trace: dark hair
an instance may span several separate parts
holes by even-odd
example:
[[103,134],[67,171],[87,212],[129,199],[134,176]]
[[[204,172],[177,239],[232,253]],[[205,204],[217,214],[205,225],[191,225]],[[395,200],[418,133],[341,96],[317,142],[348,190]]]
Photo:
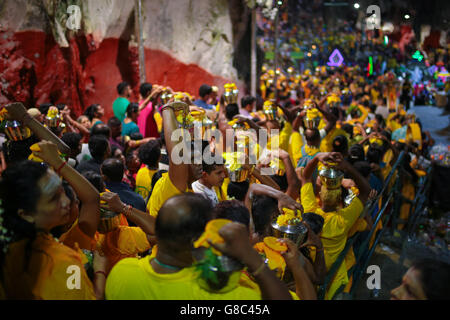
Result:
[[66,106],[66,104],[64,103],[59,103],[61,104],[57,104],[56,107],[59,111],[62,111]]
[[436,300],[449,299],[450,295],[450,264],[445,262],[433,259],[423,259],[413,262],[411,267],[418,271],[420,275],[419,277],[424,292],[428,300]]
[[110,128],[105,124],[103,123],[96,123],[91,129],[90,136],[100,135],[105,137],[108,139],[110,138],[111,132]]
[[92,104],[84,111],[84,115],[86,115],[89,119],[91,122],[95,116],[95,114],[97,111],[100,104]]
[[355,144],[351,146],[349,150],[349,155],[348,159],[351,164],[352,164],[358,161],[364,161],[365,159],[364,149],[362,145],[358,144]]
[[244,96],[241,100],[241,108],[243,108],[254,103],[256,100],[256,98],[252,96],[248,95],[246,96]]
[[214,207],[213,212],[213,219],[228,219],[232,221],[241,223],[245,225],[249,229],[250,218],[250,214],[248,210],[242,202],[237,200],[229,200],[220,202]]
[[315,234],[319,234],[322,230],[324,223],[324,218],[321,216],[315,213],[311,212],[308,212],[303,214],[303,221],[305,221],[310,226],[312,230]]
[[116,158],[109,158],[102,162],[101,169],[102,174],[106,176],[107,178],[113,182],[121,182],[123,178],[124,172],[124,166],[123,162]]
[[93,159],[94,159],[98,162],[103,162],[105,155],[105,154],[108,149],[109,143],[108,139],[101,135],[94,135],[89,138],[89,140],[88,145],[90,153]]
[[130,139],[134,141],[141,140],[143,139],[143,135],[139,132],[134,132],[129,135]]
[[[174,253],[191,249],[193,243],[203,232],[207,222],[211,219],[212,209],[212,204],[201,195],[192,193],[185,193],[170,198],[163,204],[158,213],[155,224],[155,232],[159,245],[163,245]],[[174,203],[176,203],[179,212],[174,213]]]
[[159,170],[153,174],[151,181],[151,188],[146,200],[146,202],[147,204],[152,194],[154,186],[156,185],[157,181],[161,178],[164,173],[169,172],[166,170]]
[[108,120],[107,124],[109,128],[114,127],[120,126],[121,125],[121,121],[116,117],[114,116],[109,119]]
[[209,94],[212,93],[212,87],[208,85],[204,84],[200,86],[199,91],[199,96],[203,98],[204,97]]
[[54,105],[51,103],[43,103],[41,104],[40,104],[38,108],[41,113],[41,114],[45,115],[47,114],[50,107]]
[[82,137],[79,133],[73,132],[65,132],[61,138],[61,140],[73,151],[77,151],[79,148]]
[[381,114],[377,114],[376,113],[375,118],[379,124],[381,128],[384,128],[385,126],[385,121],[382,115]]
[[127,108],[126,111],[126,113],[127,117],[131,117],[133,113],[137,113],[139,110],[139,104],[137,103],[130,103]]
[[149,96],[152,90],[152,85],[149,83],[142,83],[140,86],[139,91],[143,99],[147,98]]
[[333,152],[339,152],[342,154],[346,154],[348,151],[348,141],[346,137],[342,135],[339,135],[335,137],[332,143],[332,146]]
[[232,104],[228,104],[225,108],[225,115],[229,122],[230,121],[234,118],[233,117],[239,114],[239,108],[237,104],[233,103]]
[[351,139],[353,136],[353,126],[350,124],[347,123],[343,124],[341,128],[347,133],[348,133]]
[[123,153],[121,148],[120,148],[116,145],[111,145],[111,157],[115,158],[116,157],[115,154],[117,150],[120,150],[123,156]]
[[269,226],[276,213],[278,213],[278,205],[277,200],[267,196],[263,196],[257,195],[259,196],[254,196],[252,203],[252,214],[253,220],[255,227],[255,232],[262,236],[264,236],[268,226]]
[[353,166],[363,177],[368,178],[370,174],[371,170],[370,164],[366,161],[358,161],[354,163],[353,162]]
[[241,182],[230,182],[227,187],[227,194],[228,196],[240,201],[244,201],[249,188],[249,183],[248,181],[245,181]]
[[305,130],[305,138],[308,144],[311,144],[317,142],[319,139],[320,141],[320,133],[318,129],[316,128],[312,128],[314,129],[309,129]]
[[81,174],[97,189],[97,190],[100,194],[101,193],[105,191],[105,186],[102,177],[99,173],[92,171],[86,171]]
[[202,171],[207,173],[208,174],[217,169],[217,167],[223,166],[225,162],[225,161],[223,158],[217,162],[215,158],[214,158],[215,156],[213,152],[211,155],[211,156],[214,160],[214,162],[210,164],[209,164],[204,161],[206,159],[202,159]]
[[138,156],[141,162],[150,167],[158,167],[159,160],[161,155],[161,147],[159,139],[155,140],[152,140],[147,143],[140,146],[138,150]]
[[288,187],[288,183],[286,174],[285,174],[281,176],[276,174],[270,176],[277,184],[280,188],[281,191],[286,191]]
[[40,141],[33,135],[29,138],[24,140],[15,141],[11,140],[8,141],[3,144],[4,150],[5,161],[8,166],[12,164],[27,160],[31,153],[30,147],[36,143]]
[[[3,225],[7,232],[6,236],[11,236],[11,242],[15,242],[24,239],[28,239],[25,249],[25,270],[28,268],[29,260],[31,256],[32,244],[35,239],[37,233],[34,224],[22,219],[18,214],[19,208],[29,213],[34,211],[41,195],[41,191],[38,185],[39,180],[46,174],[48,169],[47,165],[27,160],[8,167],[2,174],[0,181],[0,197],[4,211],[2,215],[3,219]],[[0,250],[0,267],[3,266],[5,256],[3,250]],[[0,245],[1,249],[8,244],[0,241]],[[0,272],[1,279],[3,279],[3,272]]]
[[117,85],[117,91],[119,95],[121,95],[125,92],[123,91],[130,85],[126,82],[122,82]]
[[390,142],[391,140],[391,132],[387,130],[383,130],[381,133],[382,135],[386,137]]
[[366,157],[368,162],[371,163],[379,164],[381,162],[383,154],[382,149],[376,144],[371,144],[367,151],[367,153]]

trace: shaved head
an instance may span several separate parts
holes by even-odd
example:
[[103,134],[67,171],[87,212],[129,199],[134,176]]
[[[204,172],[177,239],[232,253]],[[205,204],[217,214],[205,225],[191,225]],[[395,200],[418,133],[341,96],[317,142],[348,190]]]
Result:
[[159,248],[175,253],[192,249],[192,244],[203,232],[207,222],[212,218],[212,206],[211,202],[199,194],[189,193],[185,193],[173,197],[167,200],[163,205],[159,211],[156,220],[155,229]]

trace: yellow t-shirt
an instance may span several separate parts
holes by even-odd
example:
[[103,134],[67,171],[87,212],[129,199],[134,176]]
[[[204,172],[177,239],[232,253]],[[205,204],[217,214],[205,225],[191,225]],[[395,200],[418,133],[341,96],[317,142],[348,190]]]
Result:
[[[260,292],[260,289],[258,284],[252,280],[248,274],[244,271],[242,271],[239,280],[239,285],[241,285],[243,287],[249,288],[253,290]],[[293,300],[300,300],[296,293],[290,290],[289,291],[289,292]]]
[[289,154],[294,167],[295,168],[296,167],[299,160],[302,156],[301,149],[304,143],[301,134],[297,131],[293,131],[290,137],[288,149]]
[[[358,197],[355,197],[348,207],[341,209],[336,212],[324,212],[318,205],[313,189],[312,183],[308,183],[301,187],[301,202],[304,208],[304,212],[314,212],[320,215],[324,218],[324,223],[321,238],[323,244],[326,267],[328,271],[345,247],[349,231],[359,217],[364,207]],[[347,270],[345,261],[343,261],[334,278],[326,294],[325,298],[330,299],[341,285],[348,283]]]
[[154,189],[147,205],[147,210],[152,216],[156,217],[160,208],[161,208],[165,201],[174,196],[182,193],[172,182],[170,179],[169,172],[163,174],[161,178],[155,183]]
[[107,279],[105,291],[106,299],[111,300],[261,300],[261,294],[257,291],[245,287],[239,286],[232,290],[225,293],[215,293],[209,292],[201,288],[197,280],[198,274],[193,267],[183,269],[178,272],[170,274],[160,274],[155,272],[150,264],[151,258],[148,256],[141,259],[135,258],[128,258],[120,261],[111,271]]
[[144,200],[146,200],[151,190],[151,183],[153,175],[158,171],[156,170],[151,170],[146,166],[138,170],[138,172],[136,178],[136,187],[135,192],[139,194],[143,197]]

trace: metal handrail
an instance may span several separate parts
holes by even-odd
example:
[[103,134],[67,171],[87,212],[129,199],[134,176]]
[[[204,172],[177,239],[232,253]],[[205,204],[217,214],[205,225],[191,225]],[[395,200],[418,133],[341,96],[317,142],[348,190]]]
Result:
[[[376,229],[377,225],[382,217],[388,205],[393,197],[394,193],[398,193],[397,187],[397,183],[387,196],[387,199],[381,207],[382,207],[378,213],[376,220],[372,227],[370,232],[358,251],[358,255],[355,258],[355,265],[350,270],[350,277],[353,272],[353,278],[352,291],[356,288],[355,283],[359,282],[359,278],[362,274],[360,266],[362,264],[366,264],[370,257],[378,242],[379,237],[377,236],[372,248],[368,248],[372,237]],[[324,299],[327,289],[346,256],[349,250],[352,246],[355,240],[359,237],[359,233],[347,240],[345,247],[331,267],[327,274],[323,284],[319,287],[318,294],[318,299]],[[392,178],[404,159],[405,152],[403,150],[398,157],[394,165],[386,179],[383,188],[371,205],[368,210],[368,212],[373,212],[373,210],[389,186]],[[366,259],[362,259],[366,251],[370,254],[365,255]],[[392,211],[388,218],[392,215]]]

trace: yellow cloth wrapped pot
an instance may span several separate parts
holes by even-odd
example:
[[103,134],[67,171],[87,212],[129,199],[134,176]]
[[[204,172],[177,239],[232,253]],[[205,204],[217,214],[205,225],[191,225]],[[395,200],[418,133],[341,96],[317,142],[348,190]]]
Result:
[[[203,233],[194,243],[194,248],[204,247],[207,248],[211,247],[208,241],[214,244],[220,243],[224,243],[223,238],[219,234],[219,230],[224,226],[232,222],[231,220],[225,219],[215,219],[208,222]],[[217,249],[212,248],[213,253],[219,256],[223,255],[221,252],[216,250]]]

